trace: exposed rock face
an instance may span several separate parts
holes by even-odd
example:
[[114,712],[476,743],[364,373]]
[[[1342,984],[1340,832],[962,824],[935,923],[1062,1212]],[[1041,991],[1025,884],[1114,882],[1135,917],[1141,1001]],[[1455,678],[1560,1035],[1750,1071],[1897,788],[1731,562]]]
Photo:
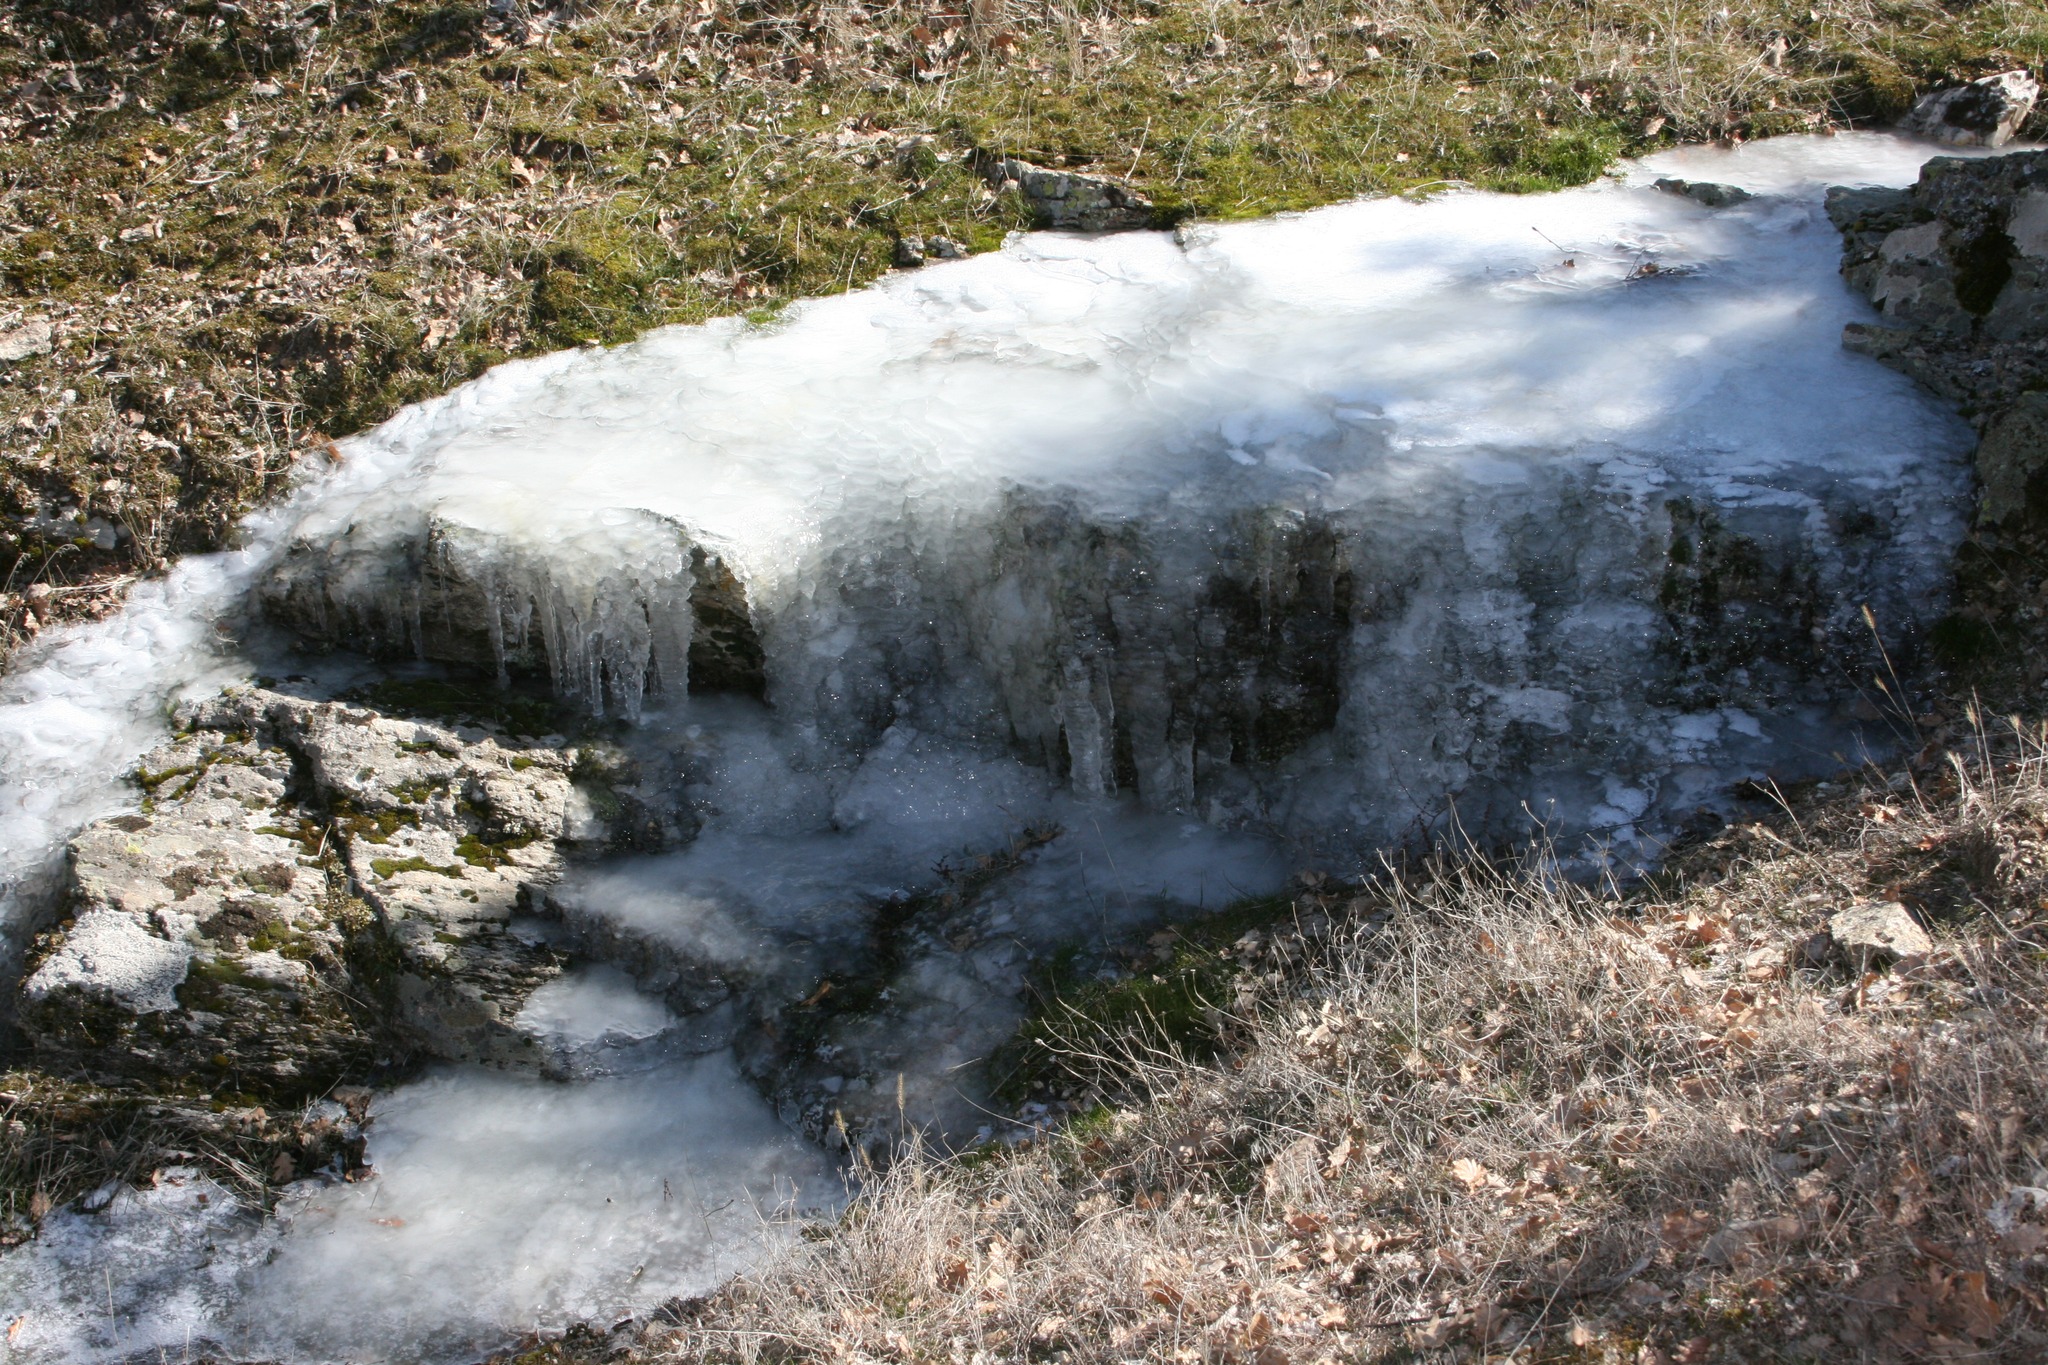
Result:
[[349,949],[369,916],[338,893],[306,842],[307,825],[292,798],[295,760],[286,750],[237,726],[235,733],[203,729],[149,755],[138,778],[151,797],[149,813],[114,817],[85,829],[70,847],[75,918],[24,984],[20,1019],[45,1061],[90,1072],[232,1081],[235,1088],[287,1089],[319,1087],[363,1065],[375,1052],[374,1023],[358,1005]]
[[1043,168],[1015,158],[993,156],[982,163],[981,172],[996,190],[1013,190],[1023,198],[1036,226],[1047,229],[1098,232],[1139,230],[1158,226],[1158,211],[1152,202],[1127,185],[1112,178]]
[[1980,522],[2014,527],[2045,493],[2040,475],[2048,460],[2048,414],[2042,392],[2048,391],[2048,152],[2021,152],[1983,160],[1940,158],[1926,164],[1918,184],[1907,190],[1836,190],[1829,193],[1829,213],[1845,237],[1844,276],[1879,307],[1883,323],[1849,328],[1843,343],[1906,372],[1962,407],[1984,436],[1977,459],[1983,487]]
[[2000,147],[2011,141],[2032,110],[2041,89],[2025,69],[1989,75],[1968,84],[1930,93],[1920,99],[1901,125],[1906,131],[1958,146]]
[[533,1044],[512,1022],[527,994],[561,970],[554,952],[511,933],[510,918],[559,874],[565,845],[603,842],[609,830],[571,778],[574,749],[504,747],[488,735],[381,716],[352,706],[248,690],[186,709],[178,741],[147,758],[137,778],[149,796],[147,812],[98,822],[72,842],[73,922],[55,934],[23,988],[22,1021],[41,1054],[59,1064],[125,1074],[234,1083],[240,1089],[299,1090],[323,1087],[396,1043],[443,1057],[522,1062]]

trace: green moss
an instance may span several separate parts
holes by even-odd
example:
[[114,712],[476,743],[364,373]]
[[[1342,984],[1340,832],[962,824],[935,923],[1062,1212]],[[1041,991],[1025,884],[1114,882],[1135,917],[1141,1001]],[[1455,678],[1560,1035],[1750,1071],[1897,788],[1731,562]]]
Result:
[[457,853],[470,865],[492,870],[502,867],[508,860],[505,855],[510,851],[528,846],[534,841],[534,836],[527,834],[510,835],[495,841],[486,841],[476,834],[469,834],[457,844]]
[[453,865],[444,866],[431,863],[423,857],[416,855],[401,859],[380,858],[371,860],[372,871],[379,877],[387,879],[399,874],[409,872],[430,872],[453,878],[460,878],[465,875],[461,867]]
[[1288,919],[1294,903],[1286,897],[1249,898],[1215,914],[1174,926],[1175,938],[1164,961],[1152,961],[1105,976],[1097,945],[1070,945],[1052,956],[1032,983],[1032,1012],[1017,1032],[991,1059],[989,1074],[1000,1099],[1022,1101],[1040,1088],[1074,1077],[1076,1056],[1097,1053],[1097,1044],[1134,1042],[1200,1059],[1213,1056],[1223,1040],[1222,1026],[1231,1003],[1231,984],[1242,968],[1231,950],[1246,932]]
[[402,828],[419,828],[421,820],[419,812],[405,807],[393,808],[364,813],[348,802],[336,802],[334,814],[334,826],[349,840],[385,845]]

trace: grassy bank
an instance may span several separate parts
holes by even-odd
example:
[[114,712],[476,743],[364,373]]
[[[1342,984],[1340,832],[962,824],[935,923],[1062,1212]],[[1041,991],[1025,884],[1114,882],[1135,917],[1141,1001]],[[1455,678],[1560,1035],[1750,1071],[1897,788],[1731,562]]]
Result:
[[1086,5],[970,0],[953,7],[593,2],[567,5],[251,0],[23,0],[0,15],[0,335],[32,352],[48,323],[51,349],[0,367],[0,647],[55,619],[105,610],[128,578],[222,539],[238,513],[279,486],[299,457],[506,358],[855,288],[886,270],[898,235],[942,233],[983,251],[1023,222],[1021,205],[990,190],[964,163],[975,148],[1132,179],[1170,216],[1243,217],[1448,179],[1524,191],[1588,180],[1615,156],[1674,140],[1830,128],[1894,116],[1918,88],[2048,56],[2048,16],[2026,0],[1949,7],[1915,0],[1737,1],[1725,6],[1586,0],[1497,3],[1132,0]]

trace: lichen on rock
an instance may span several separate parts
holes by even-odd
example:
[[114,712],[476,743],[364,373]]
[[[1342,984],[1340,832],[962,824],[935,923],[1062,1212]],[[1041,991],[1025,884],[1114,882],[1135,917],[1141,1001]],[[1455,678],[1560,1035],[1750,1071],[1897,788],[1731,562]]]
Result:
[[391,718],[360,707],[254,690],[229,692],[182,710],[180,738],[146,758],[136,776],[145,809],[92,824],[71,843],[70,923],[49,935],[23,989],[21,1020],[46,1065],[152,1080],[178,1079],[264,1092],[317,1090],[393,1051],[510,1063],[525,1060],[533,1044],[512,1022],[527,994],[561,970],[558,954],[513,932],[509,921],[560,873],[565,846],[604,843],[608,828],[570,778],[578,754],[566,745],[508,748],[487,734]]

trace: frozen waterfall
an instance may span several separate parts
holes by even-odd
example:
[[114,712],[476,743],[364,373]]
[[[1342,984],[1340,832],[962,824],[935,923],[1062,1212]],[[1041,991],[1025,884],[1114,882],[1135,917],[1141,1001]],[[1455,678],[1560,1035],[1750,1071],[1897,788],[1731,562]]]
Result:
[[[1019,1016],[1014,980],[1048,946],[1273,890],[1307,864],[1357,868],[1380,846],[1446,829],[1517,838],[1538,827],[1633,860],[1741,779],[1817,773],[1860,758],[1879,640],[1904,667],[1939,614],[1969,505],[1968,428],[1897,375],[1839,348],[1841,326],[1868,313],[1839,281],[1824,186],[1909,183],[1933,147],[1880,135],[1847,135],[1670,153],[1588,188],[1524,199],[1451,190],[1239,225],[1095,239],[1042,235],[749,325],[735,320],[509,365],[342,445],[340,461],[249,522],[241,549],[187,562],[104,624],[51,633],[0,686],[0,925],[13,963],[78,827],[135,800],[119,778],[163,732],[166,700],[260,673],[297,672],[330,689],[396,664],[540,681],[673,776],[687,839],[572,872],[539,924],[590,962],[532,997],[522,1018],[571,1080],[448,1065],[376,1099],[371,1183],[301,1182],[264,1218],[193,1173],[50,1217],[39,1240],[0,1257],[0,1316],[22,1361],[96,1361],[198,1348],[300,1361],[463,1358],[529,1331],[638,1311],[714,1283],[757,1252],[770,1213],[836,1198],[829,1161],[762,1098],[738,1018],[691,987],[697,971],[794,992],[857,939],[874,907],[929,885],[933,864],[1039,830],[1048,842],[976,903],[969,949],[914,959],[895,1015],[918,1039],[859,1038],[801,1079],[838,1097],[890,1069],[933,1108]],[[1742,185],[1755,197],[1717,209],[1653,188],[1662,175]]]

